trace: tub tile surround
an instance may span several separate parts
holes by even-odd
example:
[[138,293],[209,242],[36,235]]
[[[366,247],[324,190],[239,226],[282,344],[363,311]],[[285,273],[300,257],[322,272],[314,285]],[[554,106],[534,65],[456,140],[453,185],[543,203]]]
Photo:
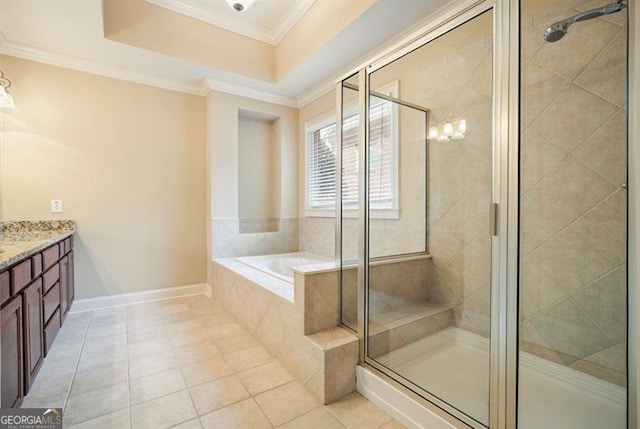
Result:
[[522,252],[521,317],[523,350],[620,385],[625,383],[625,361],[626,313],[626,194],[621,188],[626,172],[625,120],[626,112],[624,78],[626,63],[626,11],[608,17],[591,20],[571,29],[572,33],[558,44],[543,44],[540,35],[549,23],[592,7],[592,2],[581,0],[564,0],[522,22],[525,56],[522,69],[523,89],[522,110]]
[[[274,358],[261,346],[219,305],[204,294],[88,312],[70,314],[60,332],[35,384],[23,403],[23,407],[63,407],[65,426],[73,429],[90,428],[118,429],[129,428],[235,428],[254,427],[357,428],[365,426],[375,428],[398,422],[356,393],[349,394],[333,405],[324,406]],[[357,423],[344,414],[343,409],[350,409],[366,420]],[[341,339],[336,336],[322,339],[326,345]],[[181,343],[172,340],[182,335],[192,338]],[[246,358],[265,355],[265,361]],[[152,333],[154,338],[147,338],[139,333]],[[243,361],[239,368],[233,365]]]
[[296,271],[294,285],[288,285],[293,291],[293,297],[288,299],[265,288],[261,282],[263,279],[245,275],[247,270],[236,271],[237,265],[232,261],[223,259],[212,262],[212,296],[228,311],[274,356],[322,403],[331,403],[355,390],[355,370],[358,360],[358,341],[356,336],[338,326],[338,292],[336,271],[304,274]]
[[[212,242],[212,257],[217,258],[274,254],[296,252],[298,248],[298,218],[263,219],[215,218],[211,220]],[[272,232],[259,232],[273,230]],[[241,225],[243,229],[241,234]]]

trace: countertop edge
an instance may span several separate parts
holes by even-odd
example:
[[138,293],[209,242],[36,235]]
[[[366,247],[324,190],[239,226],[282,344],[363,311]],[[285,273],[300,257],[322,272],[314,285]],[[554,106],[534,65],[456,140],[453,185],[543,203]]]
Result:
[[27,249],[16,255],[10,257],[3,261],[0,253],[0,271],[2,271],[9,267],[15,263],[28,258],[34,254],[54,244],[71,236],[75,233],[75,230],[71,230],[59,234],[35,245]]

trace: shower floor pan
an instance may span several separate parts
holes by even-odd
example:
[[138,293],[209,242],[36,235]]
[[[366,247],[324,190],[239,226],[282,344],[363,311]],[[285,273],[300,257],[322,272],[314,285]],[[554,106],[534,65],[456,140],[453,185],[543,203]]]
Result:
[[[625,429],[626,389],[572,369],[540,358],[527,353],[520,353],[519,429]],[[483,423],[488,421],[488,401],[489,348],[488,339],[458,328],[448,328],[379,357],[377,361]]]

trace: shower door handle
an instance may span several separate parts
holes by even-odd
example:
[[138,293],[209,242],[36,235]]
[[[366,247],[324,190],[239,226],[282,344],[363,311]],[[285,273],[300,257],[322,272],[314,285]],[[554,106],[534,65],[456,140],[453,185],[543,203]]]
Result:
[[490,236],[497,236],[498,234],[498,207],[499,207],[498,203],[490,203],[489,211],[490,213],[490,219],[489,232]]

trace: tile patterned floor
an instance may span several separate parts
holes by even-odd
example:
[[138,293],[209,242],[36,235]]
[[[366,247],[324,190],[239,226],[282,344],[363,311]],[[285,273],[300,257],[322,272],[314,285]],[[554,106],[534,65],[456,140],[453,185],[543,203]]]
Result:
[[232,428],[249,429],[274,428],[369,429],[380,428],[391,429],[404,427],[357,392],[329,406],[323,406],[314,399],[299,382],[226,312],[212,300],[202,295],[69,315],[41,369],[35,384],[23,403],[23,407],[64,407],[64,426],[68,429],[110,429],[176,428],[185,429]]

